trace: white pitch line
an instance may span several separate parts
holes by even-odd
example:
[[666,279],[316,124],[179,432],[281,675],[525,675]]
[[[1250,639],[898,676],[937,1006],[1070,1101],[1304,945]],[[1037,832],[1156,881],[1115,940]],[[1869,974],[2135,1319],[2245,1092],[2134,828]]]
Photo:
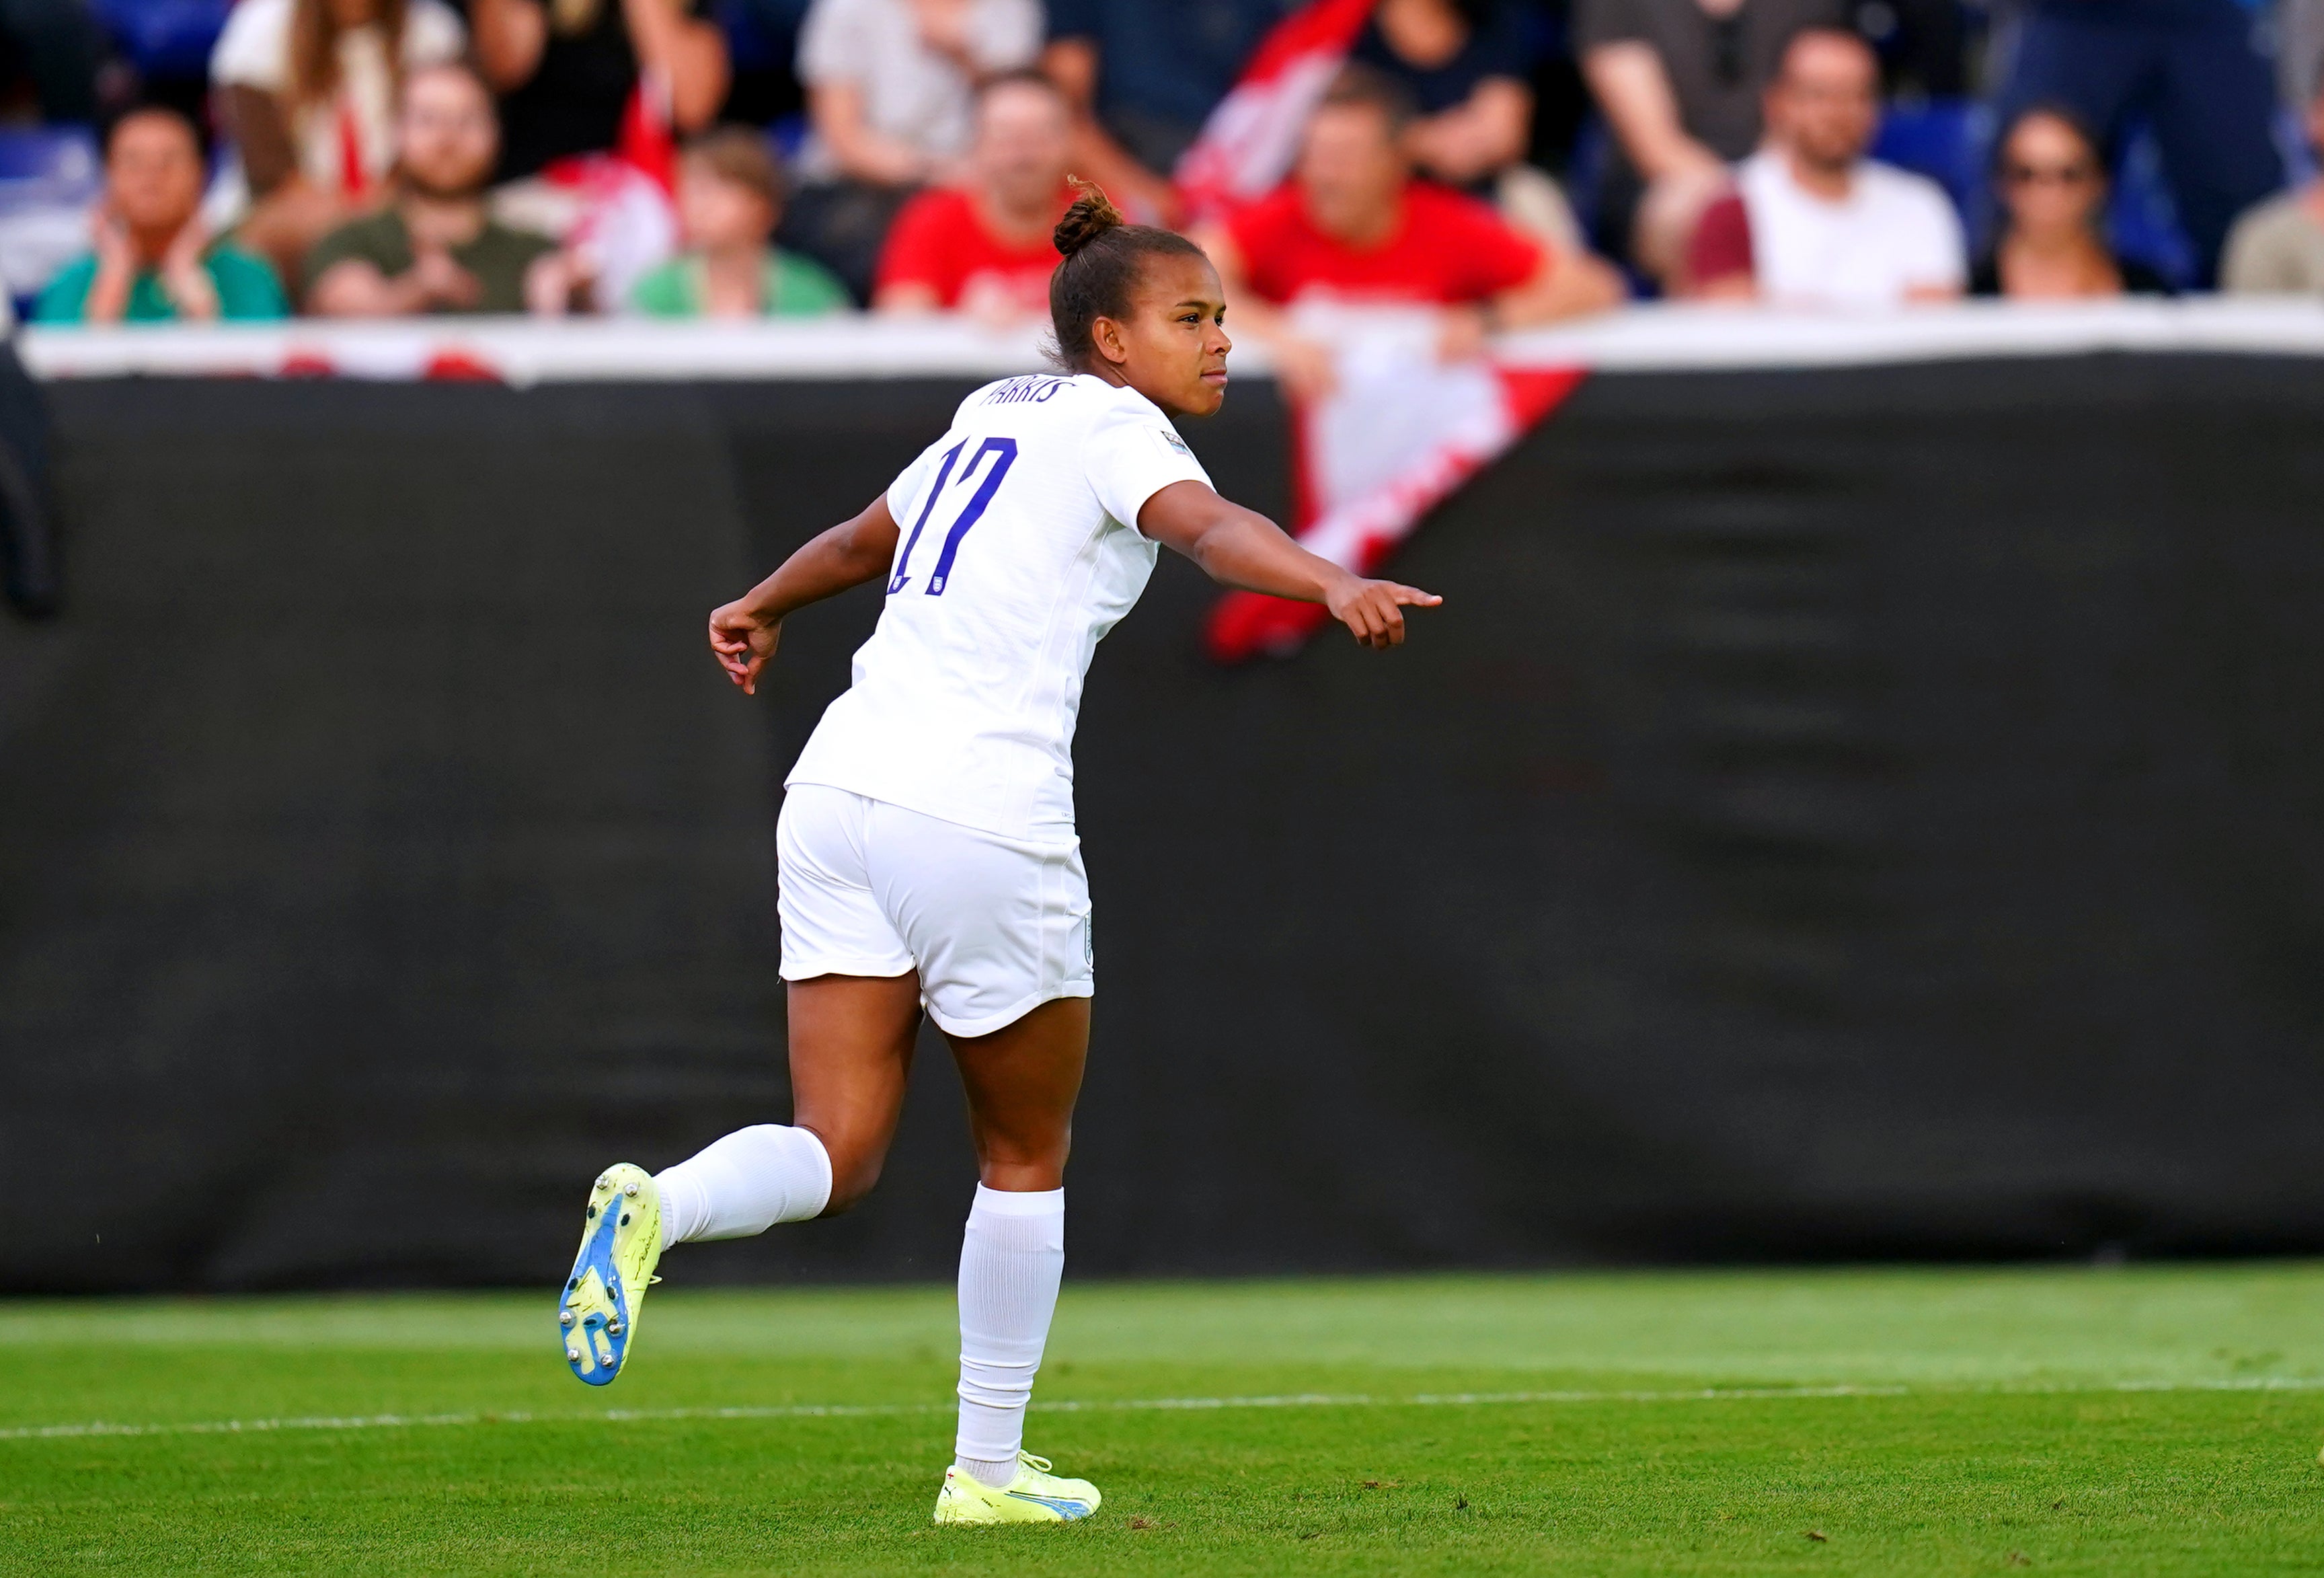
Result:
[[[1030,1407],[1042,1412],[1083,1413],[1383,1407],[1397,1407],[1890,1398],[1917,1395],[2061,1395],[2324,1391],[2324,1377],[2260,1377],[2177,1381],[2137,1380],[2105,1383],[2022,1383],[1705,1388],[1687,1389],[1564,1389],[1377,1396],[1366,1394],[1298,1394],[1274,1396],[1034,1401]],[[513,1424],[613,1423],[863,1417],[951,1414],[953,1403],[883,1405],[811,1405],[548,1412],[513,1410],[416,1415],[328,1416],[150,1424],[93,1422],[0,1428],[0,1441],[435,1427]]]

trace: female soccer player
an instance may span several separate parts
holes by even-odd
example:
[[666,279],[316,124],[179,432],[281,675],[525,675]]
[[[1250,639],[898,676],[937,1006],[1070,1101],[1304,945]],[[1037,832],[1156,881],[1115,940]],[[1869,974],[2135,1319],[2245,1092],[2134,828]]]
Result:
[[657,1176],[623,1163],[596,1179],[580,1252],[559,1304],[567,1358],[581,1380],[604,1385],[621,1371],[658,1259],[669,1244],[743,1236],[847,1208],[874,1186],[896,1127],[923,1010],[951,1042],[966,1092],[980,1177],[958,1270],[962,1352],[956,1452],[935,1507],[938,1523],[1074,1520],[1098,1508],[1100,1492],[1020,1451],[1025,1411],[1050,1323],[1063,1268],[1063,1177],[1089,1036],[1093,975],[1088,891],[1074,829],[1070,747],[1084,675],[1097,642],[1140,595],[1162,545],[1179,550],[1223,584],[1322,604],[1368,648],[1401,643],[1406,608],[1441,601],[1408,586],[1357,577],[1299,548],[1265,518],[1220,498],[1170,420],[1216,412],[1227,386],[1222,283],[1204,253],[1176,234],[1126,223],[1100,190],[1085,183],[1056,230],[1051,309],[1061,373],[1002,379],[967,397],[948,429],[856,517],[813,539],[749,594],[711,614],[709,642],[733,682],[750,694],[793,612],[878,577],[888,595],[875,631],[789,775],[778,828],[780,925],[796,1123],[741,1130]]

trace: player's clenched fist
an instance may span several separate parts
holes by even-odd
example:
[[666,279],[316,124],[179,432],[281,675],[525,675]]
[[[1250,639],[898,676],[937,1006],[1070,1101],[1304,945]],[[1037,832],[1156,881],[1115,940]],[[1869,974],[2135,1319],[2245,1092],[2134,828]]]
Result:
[[709,641],[718,660],[732,680],[748,694],[754,694],[755,679],[779,644],[780,623],[746,598],[715,608],[709,621]]
[[1324,602],[1332,616],[1347,626],[1359,643],[1379,650],[1403,643],[1406,636],[1405,607],[1434,607],[1443,601],[1440,596],[1394,582],[1363,579],[1350,575],[1329,590]]

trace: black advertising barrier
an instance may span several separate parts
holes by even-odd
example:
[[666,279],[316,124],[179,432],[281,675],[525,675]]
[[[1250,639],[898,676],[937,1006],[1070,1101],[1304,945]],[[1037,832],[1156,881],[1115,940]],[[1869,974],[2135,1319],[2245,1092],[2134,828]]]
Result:
[[[1296,660],[1222,673],[1196,655],[1207,585],[1175,560],[1098,655],[1077,746],[1103,993],[1071,1187],[1077,1275],[1802,1257],[2213,1252],[2324,1249],[2324,387],[2311,361],[2149,355],[1782,373],[1604,375],[1424,528],[1397,570],[1449,598],[1393,657],[1326,640]],[[31,1200],[0,1251],[11,1291],[535,1282],[562,1269],[586,1178],[616,1157],[659,1167],[732,1127],[786,1116],[770,841],[778,779],[875,615],[876,588],[793,621],[775,681],[754,704],[729,691],[702,649],[702,615],[814,530],[862,504],[936,431],[967,381],[535,389],[113,382],[54,390],[72,605],[61,622],[0,624],[0,1146]],[[933,1039],[887,1180],[852,1216],[686,1253],[689,1279],[949,1276],[973,1181],[954,1081]],[[1191,437],[1228,491],[1280,508],[1284,423],[1263,385]]]

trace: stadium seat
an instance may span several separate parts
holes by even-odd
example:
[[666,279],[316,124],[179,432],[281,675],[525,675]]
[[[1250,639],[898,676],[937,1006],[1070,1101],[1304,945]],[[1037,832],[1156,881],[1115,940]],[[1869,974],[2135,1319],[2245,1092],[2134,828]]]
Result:
[[1885,112],[1871,157],[1920,174],[1942,186],[1974,238],[1984,232],[1989,204],[1986,174],[1993,128],[1990,110],[1971,101],[1951,99],[1892,106]]
[[2163,170],[2159,148],[2146,125],[2135,122],[2125,136],[2116,165],[2107,222],[2114,247],[2124,256],[2145,263],[2179,289],[2187,289],[2194,276],[2194,250],[2177,217],[2175,205]]
[[787,168],[796,161],[807,143],[810,128],[805,114],[792,114],[779,118],[767,128],[767,134],[778,160]]
[[101,171],[95,133],[83,125],[0,128],[0,284],[22,315],[40,289],[60,266],[88,245],[88,211],[101,189]]
[[715,0],[711,15],[725,36],[732,67],[737,73],[781,69],[789,66],[792,41],[773,32],[751,0]]
[[0,126],[0,205],[26,194],[26,182],[40,185],[44,194],[66,190],[83,195],[93,194],[98,183],[99,167],[96,135],[91,128],[79,125]]
[[231,8],[231,0],[93,0],[95,12],[125,56],[148,78],[199,78],[207,76],[208,57]]

